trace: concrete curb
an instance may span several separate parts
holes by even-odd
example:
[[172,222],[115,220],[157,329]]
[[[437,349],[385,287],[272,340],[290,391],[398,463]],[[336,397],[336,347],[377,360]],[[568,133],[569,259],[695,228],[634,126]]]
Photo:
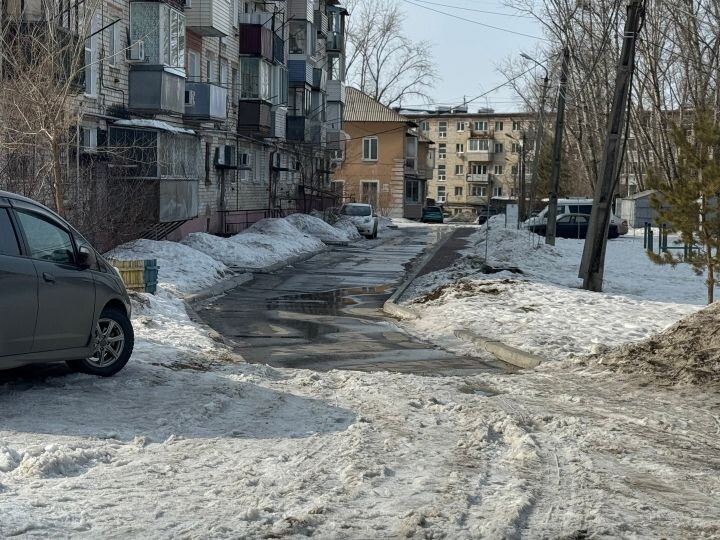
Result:
[[403,319],[419,319],[420,315],[419,311],[409,307],[399,305],[397,302],[428,263],[450,238],[452,233],[443,235],[437,243],[423,256],[421,260],[398,287],[388,300],[383,304],[383,310],[386,314]]
[[455,336],[462,340],[471,342],[480,348],[492,354],[500,360],[518,367],[526,369],[531,369],[540,365],[545,360],[541,357],[505,344],[496,340],[491,340],[469,331],[465,330],[455,330]]
[[244,273],[233,275],[214,285],[199,292],[184,296],[183,299],[188,305],[196,304],[202,301],[222,294],[248,282],[253,280],[253,275],[248,272],[244,272]]

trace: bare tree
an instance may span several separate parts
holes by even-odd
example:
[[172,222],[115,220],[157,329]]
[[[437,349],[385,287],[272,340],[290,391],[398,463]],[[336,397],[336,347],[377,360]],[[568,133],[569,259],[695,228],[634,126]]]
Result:
[[351,0],[345,3],[351,12],[347,29],[347,50],[346,77],[348,82],[387,106],[399,106],[409,98],[429,101],[428,93],[433,87],[437,79],[436,71],[430,43],[423,41],[416,42],[408,38],[403,29],[404,14],[395,0]]

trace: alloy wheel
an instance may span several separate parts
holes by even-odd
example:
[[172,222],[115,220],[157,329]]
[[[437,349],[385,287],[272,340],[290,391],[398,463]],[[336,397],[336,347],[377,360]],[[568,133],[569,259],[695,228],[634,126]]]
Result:
[[101,368],[109,366],[119,359],[123,351],[125,344],[125,335],[123,329],[114,319],[102,318],[97,323],[94,334],[94,355],[86,360],[95,367]]

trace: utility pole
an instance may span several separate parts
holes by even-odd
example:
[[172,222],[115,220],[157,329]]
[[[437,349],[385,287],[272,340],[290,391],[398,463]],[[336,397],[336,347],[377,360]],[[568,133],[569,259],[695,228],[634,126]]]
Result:
[[560,186],[560,175],[562,156],[562,149],[565,121],[565,107],[570,55],[569,47],[565,46],[563,50],[563,56],[558,99],[558,104],[554,140],[553,163],[551,178],[547,219],[545,243],[549,245],[554,246],[556,242],[556,228],[557,212],[558,194]]
[[619,176],[618,166],[622,158],[622,135],[626,117],[626,110],[629,104],[634,66],[637,37],[645,13],[644,0],[632,0],[628,6],[621,59],[618,65],[612,111],[610,117],[604,147],[601,176],[596,186],[593,208],[588,229],[579,276],[584,280],[582,288],[596,292],[602,291],[604,266],[612,198]]
[[526,134],[523,130],[522,141],[520,148],[520,159],[518,165],[518,191],[519,195],[518,214],[518,219],[517,228],[520,229],[526,212],[526,151],[525,147],[526,141]]

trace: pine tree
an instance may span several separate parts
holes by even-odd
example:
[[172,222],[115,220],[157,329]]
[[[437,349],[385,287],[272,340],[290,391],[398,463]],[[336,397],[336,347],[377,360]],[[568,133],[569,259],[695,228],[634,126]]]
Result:
[[706,280],[708,304],[714,303],[714,290],[717,282],[716,275],[720,262],[720,167],[714,156],[720,156],[720,127],[712,111],[697,111],[693,129],[689,130],[681,126],[674,126],[672,134],[678,157],[677,177],[668,183],[659,182],[655,175],[649,174],[649,182],[660,194],[652,197],[651,204],[658,214],[658,223],[666,224],[669,229],[680,235],[680,244],[699,247],[681,259],[668,252],[661,255],[648,252],[649,257],[656,263],[675,265],[682,262],[690,264],[698,275],[706,274]]

